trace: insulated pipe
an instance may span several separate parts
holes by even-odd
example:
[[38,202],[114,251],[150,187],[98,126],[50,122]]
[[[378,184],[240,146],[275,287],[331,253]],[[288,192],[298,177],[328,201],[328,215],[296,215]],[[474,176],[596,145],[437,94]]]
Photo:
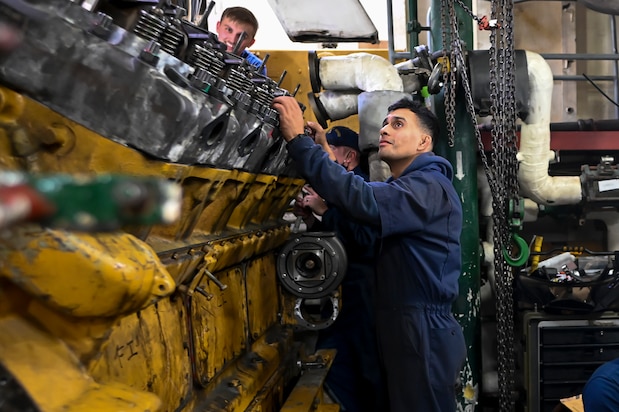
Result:
[[401,91],[397,91],[381,90],[383,91],[363,92],[358,95],[358,108],[360,132],[359,133],[359,146],[361,150],[374,149],[378,149],[379,137],[383,122],[387,114],[387,110],[390,105],[404,97],[409,95]]
[[[377,151],[378,145],[379,133],[383,120],[387,113],[387,107],[396,101],[405,96],[403,82],[396,67],[387,60],[379,56],[363,52],[340,56],[327,56],[317,59],[315,55],[310,55],[310,68],[314,68],[315,78],[312,82],[314,91],[322,87],[325,91],[319,95],[313,96],[314,102],[320,113],[315,113],[322,126],[326,126],[325,118],[332,120],[342,119],[354,114],[359,113],[359,146],[362,151]],[[387,166],[375,156],[369,153],[370,165],[370,179],[374,181],[386,179],[390,174]]]
[[554,152],[550,150],[550,125],[551,105],[553,86],[553,74],[547,62],[537,53],[526,51],[527,67],[529,79],[530,97],[529,114],[521,127],[520,144],[517,160],[520,162],[518,176],[521,194],[539,204],[550,205],[556,205],[575,204],[581,201],[582,195],[580,176],[572,176],[552,177],[548,175],[548,164],[555,156]]
[[324,92],[314,97],[320,102],[325,113],[330,120],[338,120],[346,118],[352,115],[357,114],[358,110],[358,99],[359,91],[341,91],[325,90]]
[[619,220],[617,217],[617,212],[613,210],[614,211],[601,211],[589,213],[586,218],[590,219],[599,220],[605,223],[606,229],[606,237],[607,235],[606,244],[606,249],[612,251],[619,250]]
[[329,90],[348,90],[375,91],[384,90],[403,91],[402,81],[396,68],[387,60],[379,56],[367,53],[361,52],[342,56],[327,56],[320,58],[319,65],[319,74],[320,82],[323,88]]

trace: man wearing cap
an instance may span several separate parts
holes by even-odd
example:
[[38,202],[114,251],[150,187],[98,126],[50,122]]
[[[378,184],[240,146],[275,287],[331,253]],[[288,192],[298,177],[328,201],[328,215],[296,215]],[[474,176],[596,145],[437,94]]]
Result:
[[[373,412],[384,409],[386,401],[386,390],[379,360],[372,303],[374,286],[375,235],[372,228],[353,221],[340,210],[329,205],[310,187],[305,187],[306,195],[298,197],[295,203],[295,214],[304,218],[309,230],[334,232],[346,249],[348,260],[347,272],[342,283],[342,307],[337,319],[332,326],[319,332],[317,348],[333,348],[338,351],[326,379],[325,385],[329,394],[348,412]],[[318,123],[308,122],[307,126],[311,129],[315,142],[321,145],[330,158],[348,171],[369,180],[360,163],[361,154],[358,143],[358,134],[349,128],[341,126],[336,126],[326,133]],[[314,214],[321,216],[321,220],[315,220]]]
[[439,122],[435,114],[422,104],[405,97],[388,107],[379,134],[378,155],[390,167],[391,177],[383,182],[367,182],[333,164],[311,138],[304,134],[304,120],[300,107],[294,98],[287,96],[275,97],[272,107],[279,112],[280,131],[287,144],[287,149],[299,172],[326,200],[358,222],[363,222],[376,231],[377,237],[375,297],[377,336],[389,394],[389,406],[379,410],[394,412],[452,412],[456,410],[456,393],[459,374],[466,357],[466,346],[462,329],[452,312],[452,305],[457,298],[462,265],[461,258],[462,202],[453,186],[453,167],[448,161],[432,152],[436,140],[439,136]]
[[335,157],[335,161],[342,166],[348,171],[352,171],[356,174],[363,176],[365,180],[369,180],[366,172],[361,169],[361,159],[362,155],[358,143],[358,134],[350,128],[343,126],[335,126],[326,135],[326,140]]

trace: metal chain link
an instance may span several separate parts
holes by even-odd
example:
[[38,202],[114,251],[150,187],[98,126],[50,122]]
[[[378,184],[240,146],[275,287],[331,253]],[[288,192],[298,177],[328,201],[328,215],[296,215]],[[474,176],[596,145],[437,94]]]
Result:
[[473,13],[467,5],[461,0],[455,0],[455,1],[469,16],[479,24],[480,22],[481,24],[481,18],[480,18],[474,14]]
[[[503,250],[511,252],[511,229],[508,213],[510,201],[517,199],[519,191],[517,179],[518,164],[516,159],[517,147],[516,135],[515,68],[513,45],[513,0],[492,0],[492,18],[504,23],[491,32],[489,56],[490,61],[490,83],[492,138],[491,166],[487,158],[475,114],[472,94],[467,72],[463,69],[456,73],[455,67],[465,68],[465,57],[462,50],[454,4],[445,12],[449,5],[448,0],[441,0],[441,7],[444,56],[446,55],[447,33],[445,18],[449,16],[451,35],[451,65],[450,76],[460,75],[468,110],[470,114],[478,143],[479,154],[488,180],[492,195],[493,214],[492,218],[493,228],[494,260],[497,294],[496,304],[497,310],[498,364],[500,411],[514,411],[515,361],[514,345],[513,288],[513,268],[507,264],[503,256]],[[445,107],[450,139],[454,135],[455,113],[455,81],[451,77],[445,83],[447,87],[445,94]],[[474,20],[479,21],[461,0],[455,0]]]
[[[454,147],[455,143],[455,124],[456,80],[457,74],[455,70],[454,57],[454,52],[452,48],[447,47],[452,37],[448,32],[447,27],[447,22],[454,7],[448,8],[445,0],[441,1],[441,26],[443,46],[443,63],[450,62],[446,68],[445,73],[445,110],[447,130],[448,142],[449,147]],[[449,53],[449,58],[446,57]]]
[[511,228],[508,214],[509,202],[517,199],[518,193],[515,130],[515,109],[513,45],[512,19],[513,0],[498,0],[493,3],[493,17],[502,23],[495,36],[491,36],[491,41],[494,48],[495,64],[490,66],[495,82],[491,97],[493,104],[491,111],[493,118],[492,138],[493,146],[492,158],[497,180],[500,182],[500,195],[493,204],[494,224],[493,233],[497,298],[496,305],[498,326],[497,331],[498,337],[499,391],[501,411],[513,411],[515,401],[513,396],[515,381],[514,327],[513,304],[513,268],[507,264],[503,256],[504,249],[511,253]]

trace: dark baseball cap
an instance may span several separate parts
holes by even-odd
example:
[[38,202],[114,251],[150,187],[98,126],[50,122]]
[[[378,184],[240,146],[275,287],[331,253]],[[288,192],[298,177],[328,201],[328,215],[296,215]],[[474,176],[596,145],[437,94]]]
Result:
[[349,128],[344,126],[336,126],[329,130],[326,134],[327,141],[329,145],[336,146],[344,146],[352,148],[360,152],[358,141],[358,133]]

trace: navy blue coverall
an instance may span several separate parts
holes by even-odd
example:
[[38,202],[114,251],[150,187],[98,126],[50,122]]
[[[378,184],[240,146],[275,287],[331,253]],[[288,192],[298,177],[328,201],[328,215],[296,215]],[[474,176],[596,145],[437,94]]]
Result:
[[385,369],[389,395],[390,410],[394,412],[454,412],[456,407],[456,386],[458,375],[466,356],[466,348],[461,327],[452,314],[451,307],[458,295],[458,280],[461,268],[460,236],[462,227],[462,204],[452,184],[453,169],[448,161],[431,153],[419,154],[398,179],[389,178],[386,182],[367,182],[331,161],[326,153],[307,136],[299,136],[288,143],[287,148],[299,171],[322,197],[353,218],[377,227],[381,236],[377,262],[376,301],[377,308],[376,319],[380,351]]
[[[338,351],[326,379],[326,387],[342,406],[342,410],[348,412],[373,412],[384,410],[387,400],[385,383],[379,359],[374,314],[375,251],[377,231],[369,225],[360,223],[350,218],[332,205],[328,203],[328,208],[322,217],[322,221],[318,221],[308,229],[315,231],[325,231],[334,232],[345,248],[348,259],[347,271],[342,283],[342,308],[336,320],[332,326],[320,332],[317,344],[318,349],[333,348]],[[359,166],[351,171],[368,182],[369,178]]]
[[619,411],[619,358],[606,362],[597,368],[588,380],[583,390],[582,398],[585,412],[614,412]]

